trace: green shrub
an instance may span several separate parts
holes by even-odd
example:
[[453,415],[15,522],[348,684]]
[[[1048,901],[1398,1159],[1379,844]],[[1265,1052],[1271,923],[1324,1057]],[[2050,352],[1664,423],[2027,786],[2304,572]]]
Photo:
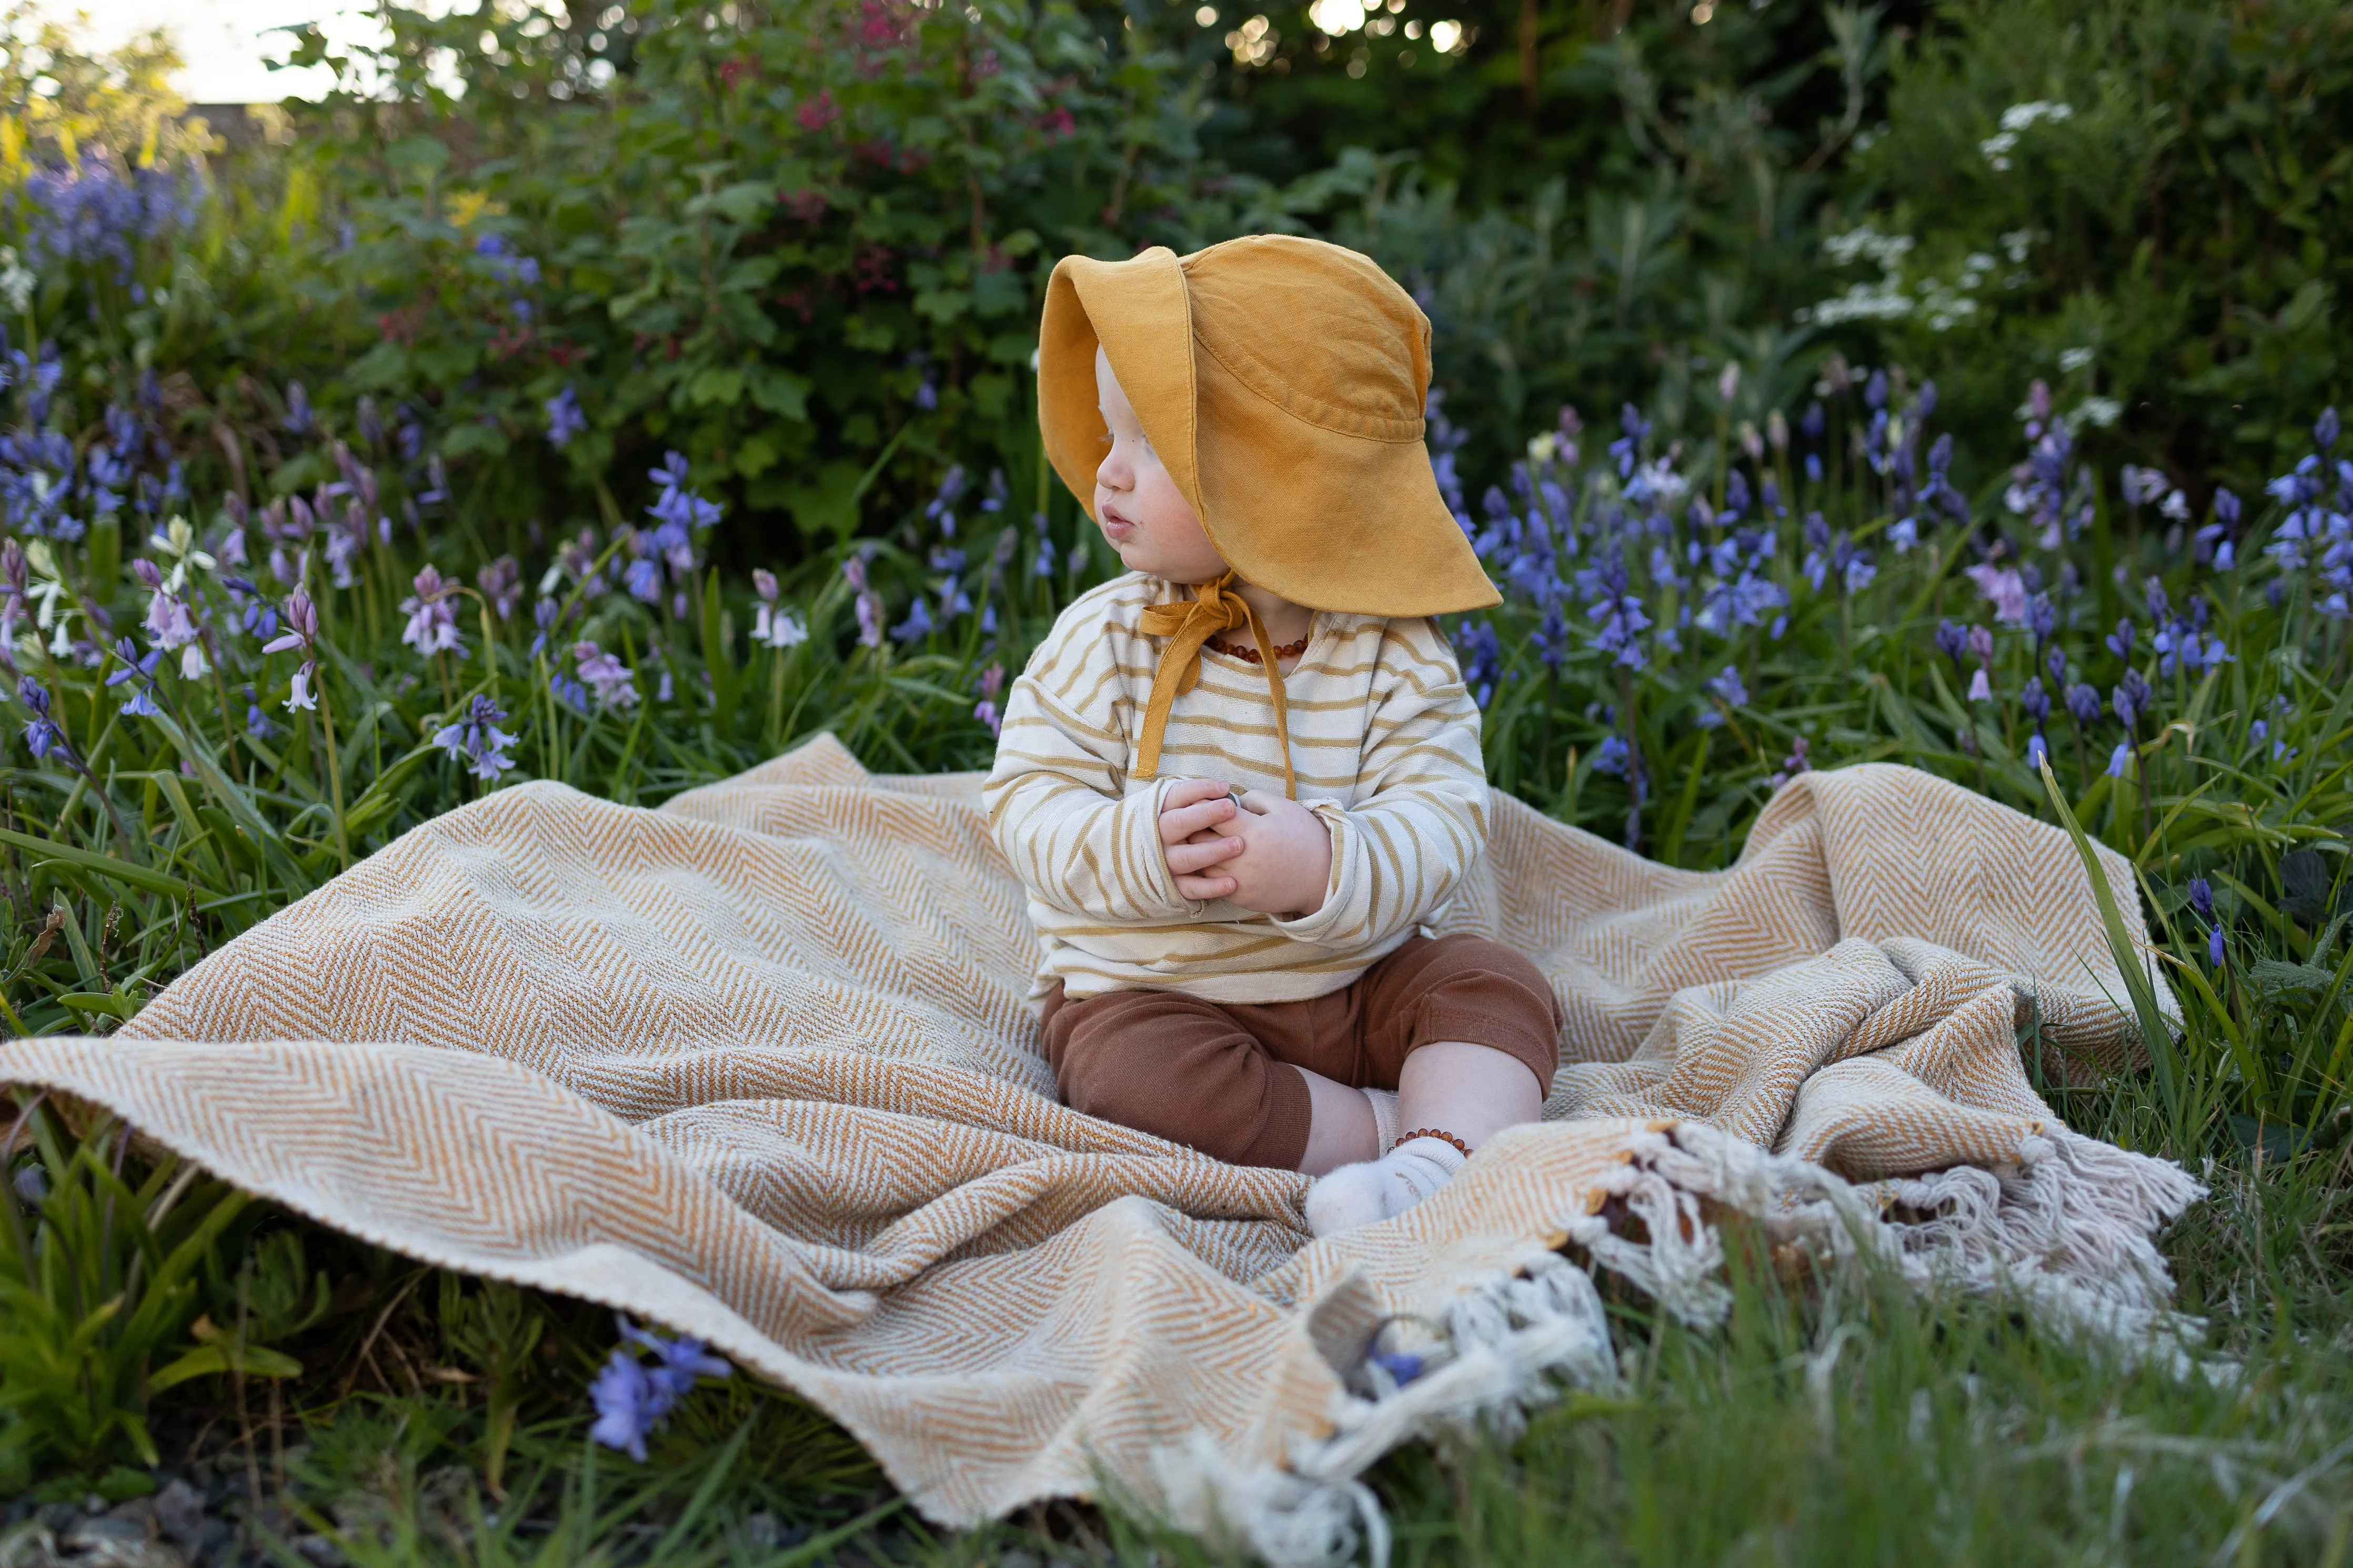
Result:
[[2353,14],[2327,0],[2147,4],[2134,0],[1947,0],[1915,46],[1897,55],[1888,83],[1886,118],[1861,154],[1831,252],[1853,264],[1846,289],[1826,289],[1810,319],[1866,353],[1891,353],[1936,374],[1966,442],[2004,426],[2029,375],[2048,378],[2084,434],[2203,489],[2220,481],[2244,489],[2300,451],[2310,411],[2347,389],[2348,328],[2338,312],[2353,254]]

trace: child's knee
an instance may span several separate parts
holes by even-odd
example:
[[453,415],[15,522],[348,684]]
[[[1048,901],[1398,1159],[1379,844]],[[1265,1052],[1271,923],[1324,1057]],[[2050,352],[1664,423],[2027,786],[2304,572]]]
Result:
[[1274,1061],[1250,1035],[1213,1005],[1182,995],[1124,991],[1065,1005],[1049,1014],[1045,1030],[1049,1058],[1064,1101],[1076,1110],[1188,1146],[1232,1163],[1294,1165],[1306,1142],[1307,1091],[1299,1073]]
[[1557,1066],[1563,1015],[1548,979],[1530,958],[1501,943],[1466,933],[1436,938],[1414,957],[1413,972],[1405,981],[1404,1012],[1412,1019],[1406,1051],[1440,1040],[1458,1040],[1502,1050],[1524,1062],[1547,1092]]

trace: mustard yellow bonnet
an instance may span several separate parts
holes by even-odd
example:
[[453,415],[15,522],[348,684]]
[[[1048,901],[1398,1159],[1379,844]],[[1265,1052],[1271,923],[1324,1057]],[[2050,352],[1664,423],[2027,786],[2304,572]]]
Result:
[[1311,609],[1394,616],[1429,616],[1493,605],[1500,598],[1439,492],[1424,440],[1424,409],[1430,376],[1430,324],[1410,297],[1366,257],[1326,242],[1282,235],[1235,238],[1181,258],[1158,246],[1124,262],[1065,257],[1050,277],[1039,351],[1041,429],[1048,458],[1092,518],[1093,479],[1109,435],[1098,408],[1092,357],[1099,342],[1150,440],[1219,552],[1242,578]]

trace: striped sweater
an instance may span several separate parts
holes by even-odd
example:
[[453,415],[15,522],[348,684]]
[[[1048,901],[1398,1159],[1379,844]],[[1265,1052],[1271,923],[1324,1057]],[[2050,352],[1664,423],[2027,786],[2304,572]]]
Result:
[[1170,988],[1218,1002],[1268,1003],[1312,998],[1344,987],[1435,915],[1484,847],[1490,814],[1478,716],[1451,649],[1430,621],[1318,612],[1307,649],[1284,681],[1298,798],[1324,819],[1333,836],[1332,877],[1321,909],[1286,921],[1223,900],[1190,901],[1176,891],[1157,832],[1165,789],[1181,778],[1218,777],[1245,790],[1285,787],[1265,675],[1258,666],[1205,648],[1198,684],[1174,703],[1158,779],[1132,778],[1131,757],[1166,639],[1144,636],[1136,623],[1145,606],[1187,602],[1188,589],[1133,573],[1086,594],[1065,611],[1008,695],[998,751],[983,795],[994,837],[1026,885],[1042,950],[1039,992],[1060,980],[1073,999],[1118,989]]

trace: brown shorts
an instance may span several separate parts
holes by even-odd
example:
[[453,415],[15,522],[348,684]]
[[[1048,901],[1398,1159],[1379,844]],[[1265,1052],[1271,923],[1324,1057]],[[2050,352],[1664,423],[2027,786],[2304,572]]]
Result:
[[1524,1061],[1547,1093],[1556,1068],[1562,1016],[1548,984],[1528,958],[1483,938],[1461,935],[1410,939],[1342,990],[1307,1000],[1272,1004],[1219,1004],[1176,992],[1123,990],[1071,1002],[1058,985],[1044,1000],[1042,1035],[1064,1100],[1076,1110],[1186,1144],[1232,1163],[1295,1169],[1308,1143],[1311,1097],[1299,1068],[1352,1087],[1395,1089],[1407,1056],[1426,1043],[1460,1041],[1489,1046]]

